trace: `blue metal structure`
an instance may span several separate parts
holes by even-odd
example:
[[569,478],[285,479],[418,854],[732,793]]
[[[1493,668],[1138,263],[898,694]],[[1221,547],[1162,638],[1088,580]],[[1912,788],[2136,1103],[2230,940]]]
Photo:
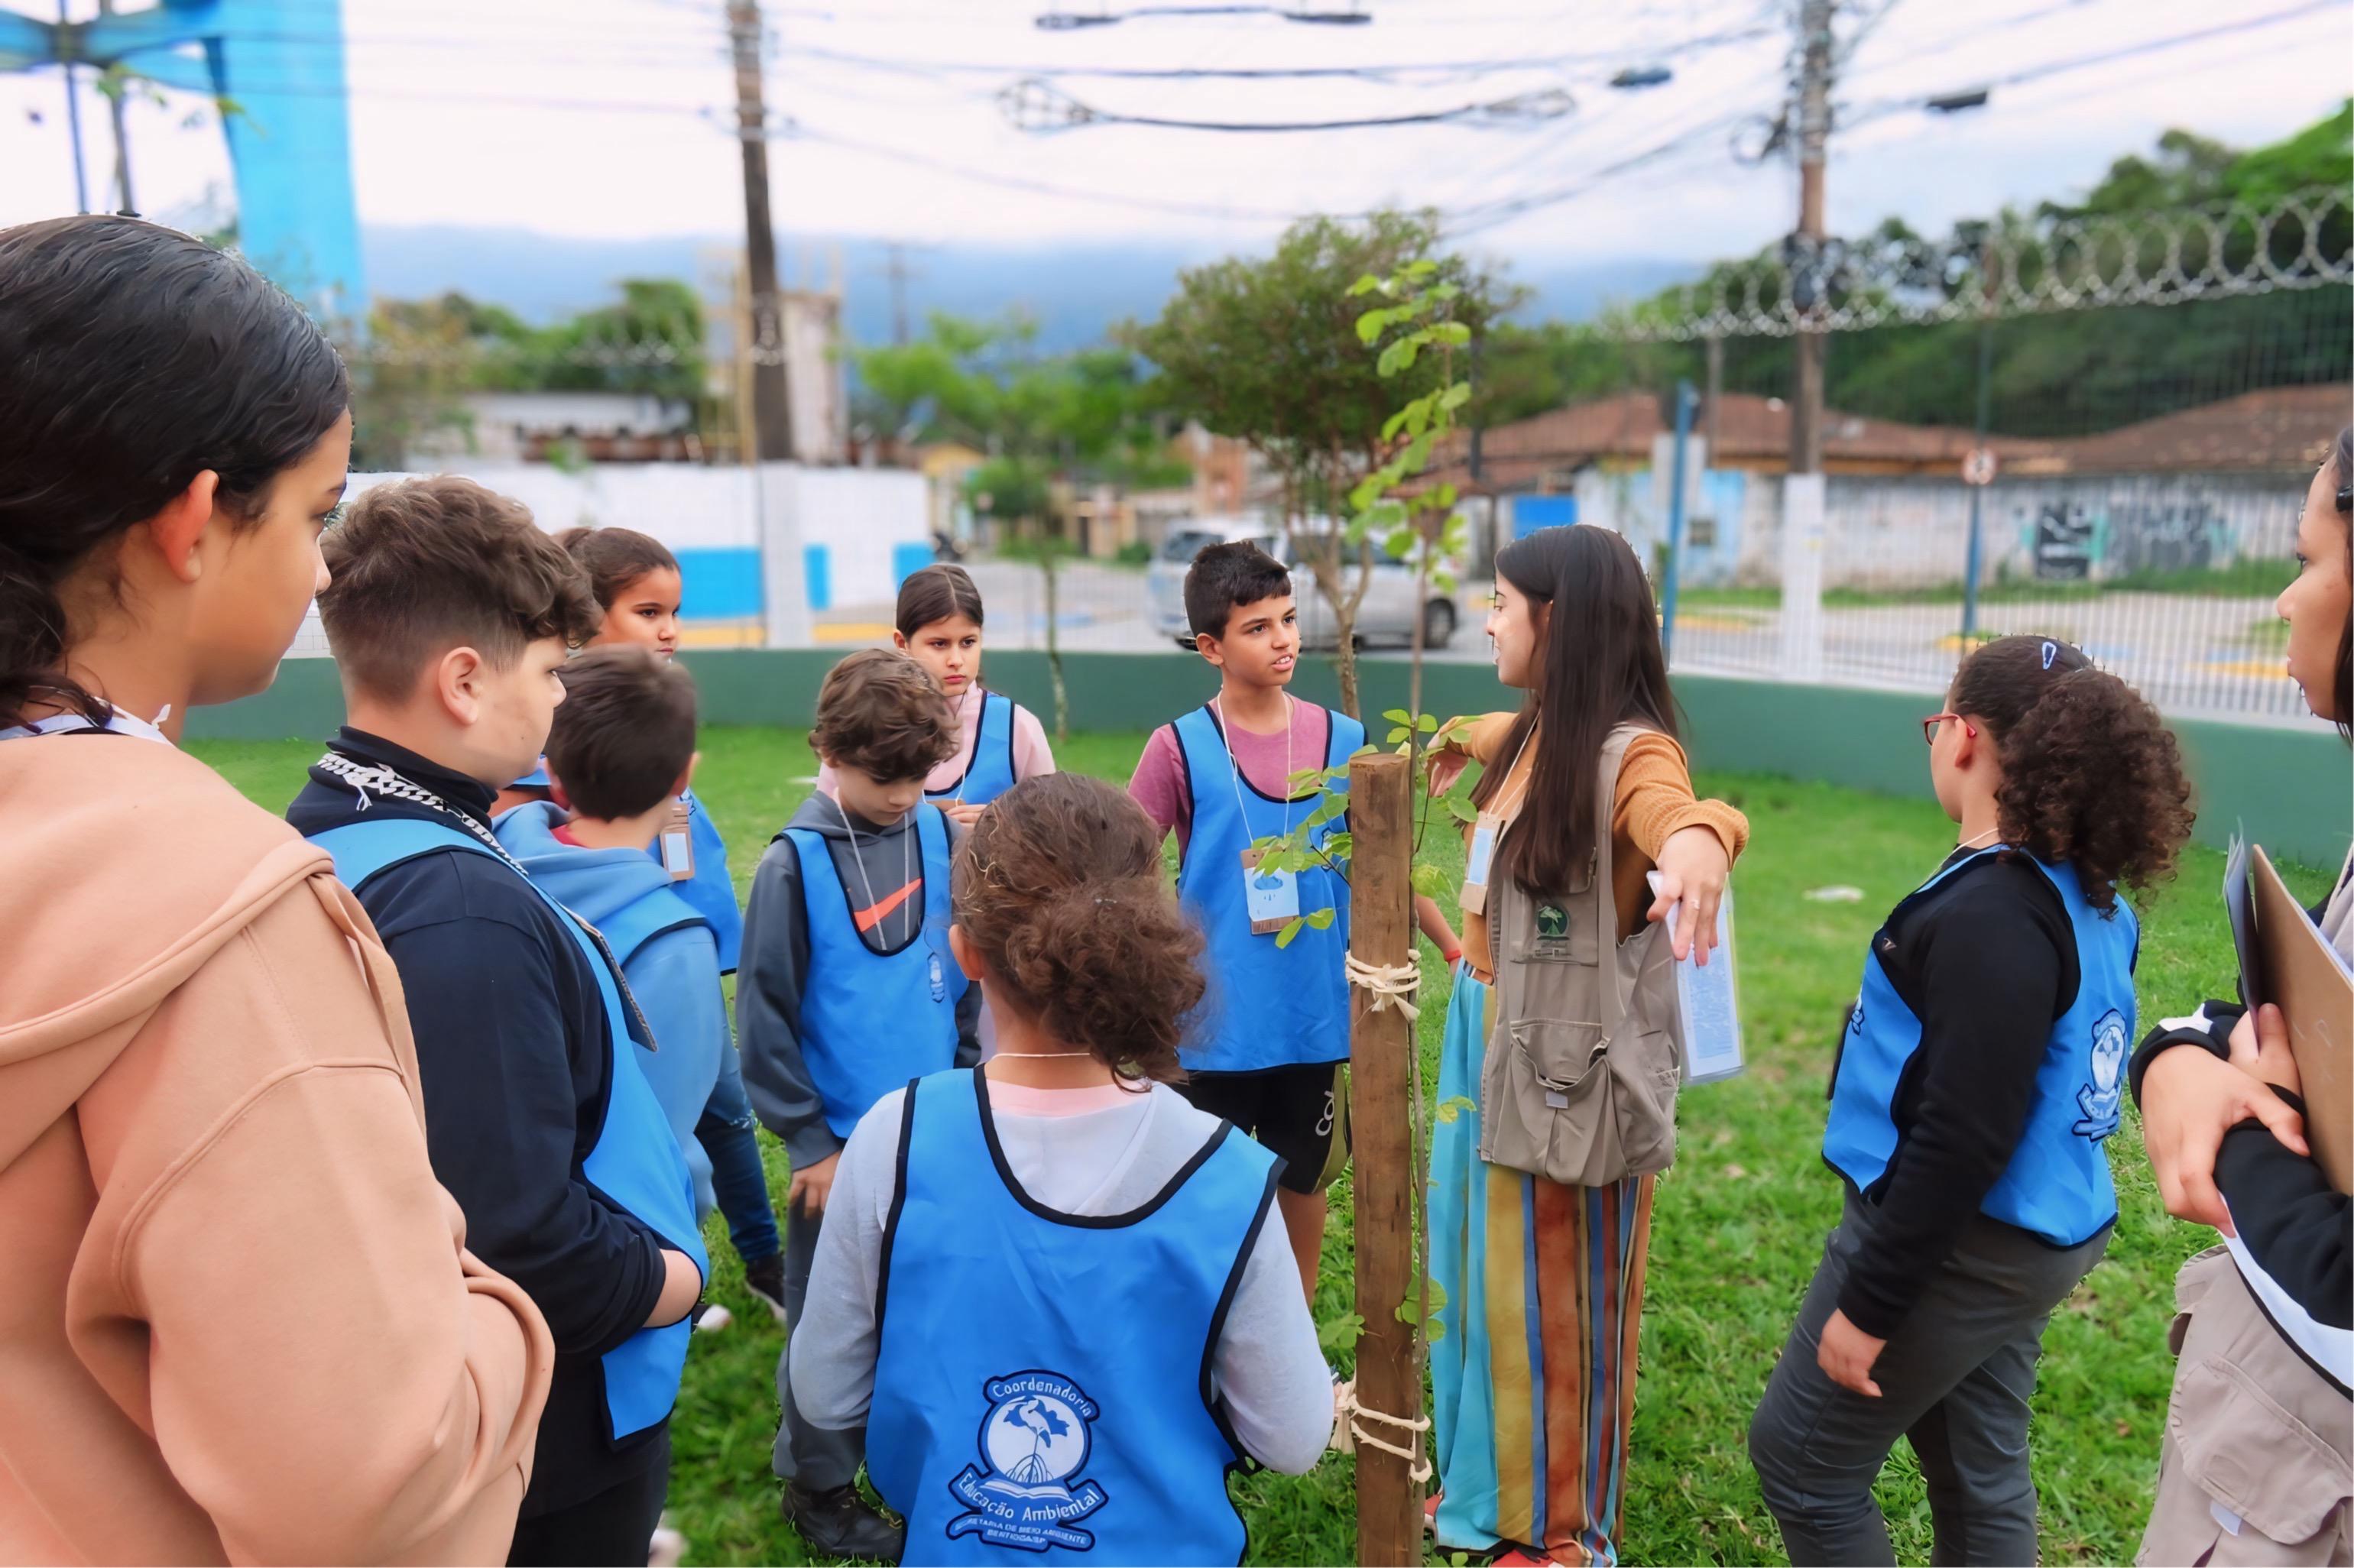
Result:
[[87,65],[101,70],[114,65],[164,87],[205,93],[224,102],[223,123],[236,176],[239,250],[324,321],[361,319],[366,309],[352,177],[344,30],[340,0],[164,0],[150,9],[54,24],[0,7],[0,72]]

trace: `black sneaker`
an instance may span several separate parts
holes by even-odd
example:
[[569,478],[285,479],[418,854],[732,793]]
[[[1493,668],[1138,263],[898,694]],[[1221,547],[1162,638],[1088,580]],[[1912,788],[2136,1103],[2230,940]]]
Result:
[[775,1254],[755,1262],[746,1264],[744,1269],[745,1283],[753,1295],[766,1304],[778,1322],[787,1322],[788,1313],[784,1299],[784,1270],[781,1254]]
[[782,1505],[784,1519],[793,1527],[814,1557],[896,1563],[904,1552],[905,1527],[889,1520],[864,1499],[853,1485],[812,1494],[795,1484],[788,1485]]

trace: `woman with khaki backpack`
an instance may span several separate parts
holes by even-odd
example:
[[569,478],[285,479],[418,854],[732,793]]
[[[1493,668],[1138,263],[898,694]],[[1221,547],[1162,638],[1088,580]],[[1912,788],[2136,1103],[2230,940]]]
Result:
[[[1678,1060],[1672,1040],[1673,959],[1711,945],[1727,871],[1747,839],[1746,819],[1727,804],[1693,799],[1648,581],[1632,550],[1617,533],[1578,525],[1541,530],[1500,551],[1490,632],[1501,682],[1529,694],[1521,710],[1449,725],[1433,745],[1432,788],[1443,792],[1472,759],[1483,763],[1462,896],[1464,956],[1457,969],[1442,1047],[1438,1097],[1450,1108],[1433,1136],[1431,1268],[1446,1297],[1432,1359],[1439,1494],[1430,1506],[1438,1543],[1458,1551],[1501,1551],[1502,1564],[1616,1563],[1652,1188],[1673,1157]],[[1683,912],[1672,930],[1659,922],[1680,902]]]

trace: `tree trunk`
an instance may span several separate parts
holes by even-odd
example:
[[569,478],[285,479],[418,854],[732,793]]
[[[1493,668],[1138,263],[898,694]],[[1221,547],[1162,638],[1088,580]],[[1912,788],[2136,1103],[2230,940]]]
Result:
[[1044,576],[1046,647],[1055,709],[1055,742],[1059,748],[1068,742],[1068,702],[1058,635],[1058,570],[1055,541],[1041,535],[1039,562]]
[[[1416,1048],[1413,1023],[1394,1006],[1374,1012],[1372,992],[1352,986],[1351,1084],[1356,1227],[1355,1303],[1363,1325],[1357,1345],[1356,1392],[1361,1407],[1410,1423],[1422,1415],[1422,1391],[1416,1354],[1418,1329],[1401,1320],[1400,1311],[1415,1287],[1413,1187],[1425,1174],[1416,1168],[1411,1133],[1410,1057]],[[1413,773],[1407,757],[1376,751],[1355,758],[1350,768],[1350,824],[1353,836],[1350,951],[1360,962],[1378,966],[1411,965],[1415,961],[1410,935]],[[1368,1565],[1414,1564],[1423,1562],[1421,1492],[1407,1460],[1361,1441],[1356,1447],[1359,1563]],[[1364,1430],[1398,1447],[1419,1448],[1409,1431],[1384,1421],[1367,1420]]]

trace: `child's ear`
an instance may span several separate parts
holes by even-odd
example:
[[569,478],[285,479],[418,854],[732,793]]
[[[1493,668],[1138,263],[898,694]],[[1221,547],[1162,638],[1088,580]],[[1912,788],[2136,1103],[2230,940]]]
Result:
[[700,759],[699,751],[691,755],[686,766],[670,790],[672,797],[683,796],[687,792]]
[[461,645],[446,652],[433,665],[430,675],[431,686],[449,717],[466,728],[480,721],[482,714],[482,685],[489,672],[483,657],[472,646]]
[[910,647],[908,640],[905,633],[895,629],[892,634],[894,647],[903,652],[908,652]]
[[216,471],[205,470],[144,524],[150,538],[169,571],[183,582],[193,583],[200,577],[202,566],[196,546],[214,514],[219,475]]
[[1218,646],[1219,639],[1206,634],[1197,634],[1195,640],[1195,651],[1214,667],[1223,668],[1223,654]]
[[550,768],[547,772],[549,799],[568,813],[575,810],[559,778]]
[[987,966],[978,949],[962,930],[960,925],[951,923],[949,929],[949,938],[951,952],[961,971],[970,980],[977,983],[990,978]]

